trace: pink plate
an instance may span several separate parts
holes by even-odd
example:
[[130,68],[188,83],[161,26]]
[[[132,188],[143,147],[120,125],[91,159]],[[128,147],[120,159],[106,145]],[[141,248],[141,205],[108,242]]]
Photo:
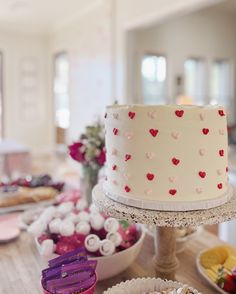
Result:
[[18,237],[20,234],[20,230],[18,225],[19,221],[19,214],[10,214],[6,215],[0,216],[0,242],[3,243],[11,241]]

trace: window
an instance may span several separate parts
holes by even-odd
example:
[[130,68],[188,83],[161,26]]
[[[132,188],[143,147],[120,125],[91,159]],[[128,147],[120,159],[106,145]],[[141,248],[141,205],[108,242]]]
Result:
[[199,105],[206,103],[206,69],[205,62],[201,59],[194,58],[190,58],[185,61],[184,66],[184,94],[188,97],[189,97],[192,102],[192,104],[201,104]]
[[1,52],[0,53],[0,141],[3,137],[3,58]]
[[145,104],[162,104],[166,102],[166,80],[167,62],[165,56],[149,55],[145,55],[143,58],[141,67],[142,79],[142,89],[143,99]]
[[69,126],[70,122],[69,99],[69,64],[68,57],[67,53],[60,53],[55,56],[54,63],[54,99],[54,103],[56,134],[56,142],[59,144],[66,144],[66,130]]
[[219,104],[224,106],[227,107],[230,105],[231,91],[231,75],[230,62],[226,60],[218,60],[213,63],[211,71],[210,90],[210,103],[213,104]]

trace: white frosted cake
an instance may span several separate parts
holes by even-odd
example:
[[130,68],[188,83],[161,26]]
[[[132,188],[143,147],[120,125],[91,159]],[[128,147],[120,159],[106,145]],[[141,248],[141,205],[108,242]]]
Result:
[[103,189],[106,195],[116,201],[132,206],[149,209],[179,211],[201,209],[206,209],[218,206],[228,201],[232,193],[228,180],[227,154],[228,144],[226,117],[224,107],[214,106],[186,106],[168,105],[164,106],[132,105],[116,105],[107,107],[105,118],[107,161],[106,180],[103,185]]

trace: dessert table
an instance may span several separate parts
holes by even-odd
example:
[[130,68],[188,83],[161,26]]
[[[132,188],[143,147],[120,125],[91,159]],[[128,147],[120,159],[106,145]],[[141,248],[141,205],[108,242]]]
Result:
[[[17,241],[7,244],[0,244],[0,293],[6,293],[17,294],[21,293],[28,294],[37,294],[42,293],[40,287],[40,277],[41,269],[46,267],[46,263],[39,254],[37,250],[32,237],[26,233],[22,233]],[[178,268],[176,277],[179,282],[187,283],[200,291],[204,294],[216,294],[216,291],[208,285],[203,282],[197,272],[195,264],[195,259],[198,253],[205,248],[221,244],[224,243],[212,234],[204,230],[187,243],[186,250],[182,253],[177,255],[180,261],[180,267]],[[99,282],[96,288],[95,294],[99,294],[108,288],[122,281],[136,277],[155,277],[155,273],[152,264],[152,259],[154,252],[154,243],[152,237],[146,236],[141,253],[133,264],[126,271],[111,279]]]

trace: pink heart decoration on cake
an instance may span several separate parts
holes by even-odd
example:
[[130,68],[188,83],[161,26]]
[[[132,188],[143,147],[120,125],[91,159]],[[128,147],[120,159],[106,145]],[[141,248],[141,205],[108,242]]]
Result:
[[169,176],[171,177],[168,177],[169,182],[173,183],[174,181],[175,183],[176,178],[173,176]]
[[153,159],[155,157],[155,153],[151,152],[147,152],[146,154],[146,158],[149,159]]
[[154,111],[149,111],[148,114],[148,116],[152,119],[156,118],[156,112]]
[[114,148],[112,151],[112,155],[117,155],[118,154],[118,150]]
[[133,138],[133,133],[131,132],[126,132],[125,130],[124,135],[128,140],[129,140]]
[[203,193],[202,192],[202,188],[196,188],[196,192],[199,194]]
[[130,154],[126,154],[125,157],[125,161],[127,161],[131,159],[131,155]]
[[201,113],[199,115],[201,121],[205,120],[205,114]]
[[219,132],[220,135],[224,135],[225,133],[224,129],[220,129]]
[[171,135],[173,138],[177,140],[179,137],[179,133],[177,132],[172,132]]
[[113,184],[116,185],[118,184],[116,180],[113,180]]
[[217,185],[218,189],[222,189],[223,186],[222,183],[220,183]]
[[199,150],[199,154],[202,156],[204,156],[206,151],[204,151],[206,150],[202,148],[200,149]]
[[177,117],[182,117],[184,113],[184,111],[182,110],[176,110],[175,113]]
[[198,171],[200,172],[198,173],[201,178],[205,178],[206,176],[206,172],[202,171]]
[[114,135],[118,135],[118,131],[120,131],[116,128],[113,128],[113,133]]
[[126,177],[127,181],[131,176],[129,173],[124,173],[123,175],[125,179]]
[[135,117],[136,113],[135,112],[131,112],[131,110],[128,114],[128,117],[129,115],[130,119],[133,119]]
[[222,175],[222,170],[218,169],[217,172],[218,175]]
[[225,116],[224,110],[219,110],[218,112],[220,116]]
[[127,193],[131,191],[130,187],[126,185],[124,188]]
[[173,197],[177,192],[177,190],[175,189],[170,189],[169,191],[169,195],[170,193]]
[[149,131],[152,136],[155,137],[157,136],[155,135],[157,135],[159,131],[156,129],[150,129]]
[[112,170],[117,170],[117,165],[113,165],[112,168]]
[[152,189],[146,189],[145,192],[146,195],[148,195],[152,194]]
[[113,117],[114,119],[118,119],[119,118],[119,114],[117,113],[113,113]]
[[172,157],[172,162],[174,165],[178,165],[180,161],[180,160],[174,157],[173,159]]
[[151,173],[147,173],[146,176],[149,181],[152,181],[154,179],[155,175]]
[[223,150],[219,150],[219,154],[222,158],[224,155],[224,150],[222,149]]
[[203,128],[202,131],[203,134],[206,135],[209,133],[209,129],[207,128]]

